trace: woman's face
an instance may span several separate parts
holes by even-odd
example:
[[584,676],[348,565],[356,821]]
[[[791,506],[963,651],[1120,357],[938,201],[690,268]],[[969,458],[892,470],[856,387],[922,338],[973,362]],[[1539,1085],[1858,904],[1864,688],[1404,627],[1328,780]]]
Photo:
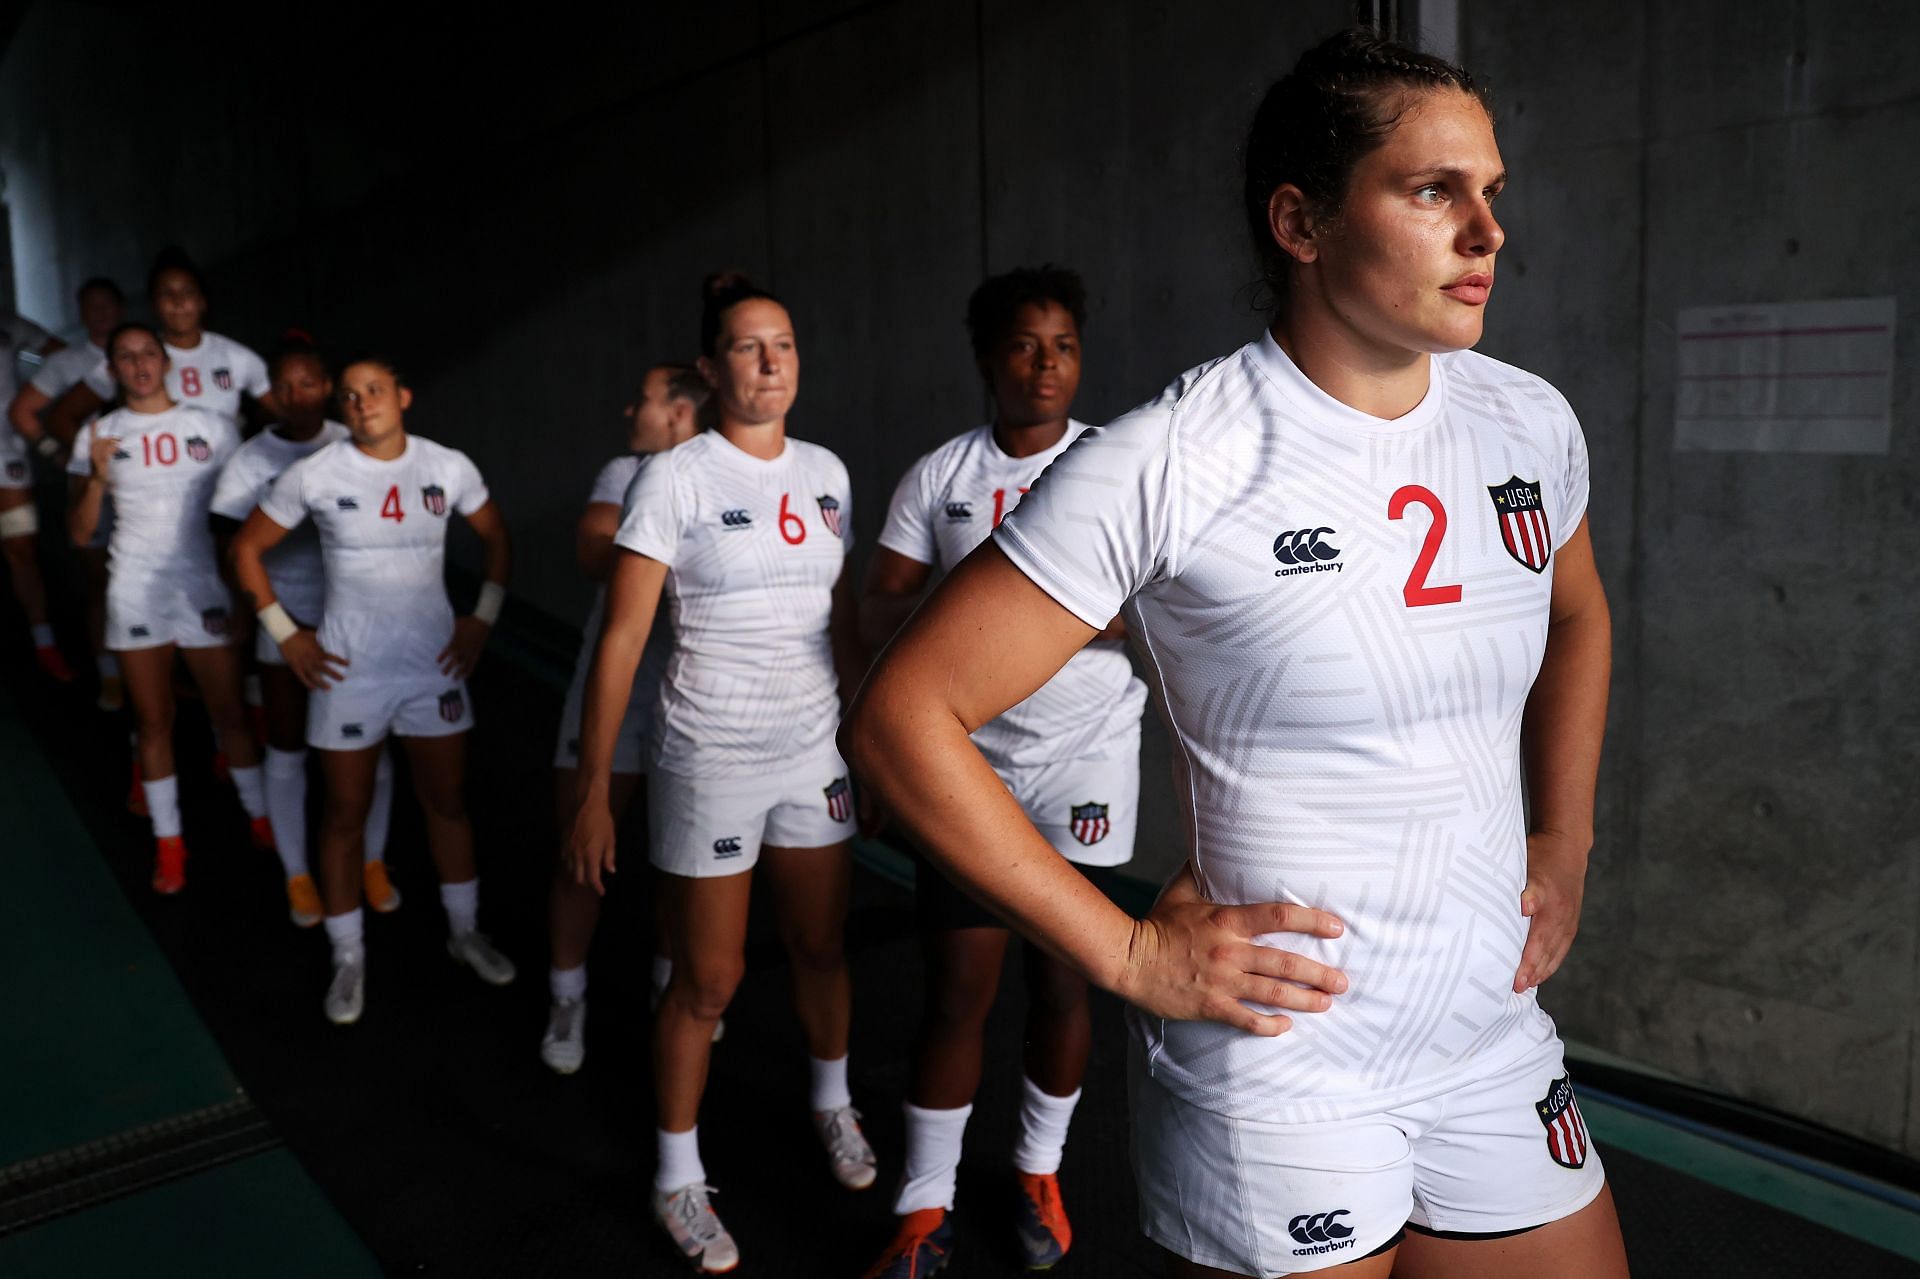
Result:
[[191,272],[174,268],[161,272],[155,283],[151,300],[163,331],[170,337],[176,336],[191,337],[199,333],[206,308],[206,300]]
[[376,362],[362,362],[348,366],[341,374],[340,396],[344,419],[356,444],[366,447],[378,445],[404,429],[404,413],[411,403],[410,389],[400,385],[391,370]]
[[1436,353],[1470,348],[1479,341],[1503,234],[1491,206],[1507,180],[1489,116],[1474,96],[1448,88],[1423,92],[1410,105],[1384,144],[1355,164],[1339,218],[1312,241],[1316,249],[1310,281],[1296,274],[1296,281],[1319,292],[1332,311],[1364,339],[1379,347]]
[[311,423],[322,419],[334,389],[333,383],[318,360],[304,354],[283,356],[275,367],[272,385],[273,396],[288,421],[301,424]]
[[148,397],[163,392],[168,359],[161,345],[152,335],[140,330],[131,330],[121,335],[114,344],[110,356],[113,372],[126,397],[130,400]]
[[736,304],[724,314],[716,352],[700,361],[701,372],[714,388],[730,418],[750,426],[783,420],[797,395],[799,359],[790,316],[784,307],[770,299],[754,298]]
[[1024,304],[1000,342],[978,361],[994,397],[1001,425],[1016,428],[1065,419],[1077,391],[1081,367],[1080,335],[1071,313],[1051,300]]

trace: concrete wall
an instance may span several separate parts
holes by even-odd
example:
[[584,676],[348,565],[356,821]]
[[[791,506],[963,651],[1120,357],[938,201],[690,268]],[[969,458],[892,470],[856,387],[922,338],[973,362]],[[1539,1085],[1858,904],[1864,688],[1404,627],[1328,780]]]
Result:
[[[794,304],[805,364],[795,432],[840,450],[855,476],[858,527],[870,538],[907,460],[980,417],[984,403],[959,324],[967,292],[983,273],[1047,259],[1078,266],[1094,291],[1080,416],[1108,417],[1256,331],[1235,197],[1238,139],[1265,84],[1352,6],[1221,0],[1201,19],[1177,6],[998,0],[717,0],[688,12],[453,34],[336,23],[289,39],[233,28],[184,32],[145,12],[43,0],[31,8],[0,64],[0,147],[23,310],[60,323],[79,279],[104,269],[137,287],[154,247],[180,241],[211,268],[219,329],[262,345],[296,322],[341,348],[376,345],[406,362],[420,391],[414,425],[475,455],[513,523],[521,558],[515,592],[572,621],[587,602],[571,566],[570,531],[587,479],[618,443],[618,407],[646,360],[693,353],[699,278],[720,265],[755,272]],[[1919,12],[1906,5],[1852,6],[1844,24],[1797,0],[1574,6],[1459,0],[1459,48],[1496,91],[1513,184],[1502,208],[1510,238],[1485,349],[1553,379],[1584,417],[1594,460],[1593,534],[1616,607],[1618,675],[1583,940],[1544,998],[1570,1036],[1898,1148],[1920,1153],[1920,1073],[1913,1070],[1919,876],[1908,814],[1919,731],[1909,633],[1916,534],[1911,376],[1897,380],[1894,454],[1860,459],[1673,451],[1674,313],[1685,305],[1895,293],[1914,314],[1920,178],[1896,162],[1919,131]],[[1159,725],[1150,723],[1140,874],[1159,874],[1177,847]]]

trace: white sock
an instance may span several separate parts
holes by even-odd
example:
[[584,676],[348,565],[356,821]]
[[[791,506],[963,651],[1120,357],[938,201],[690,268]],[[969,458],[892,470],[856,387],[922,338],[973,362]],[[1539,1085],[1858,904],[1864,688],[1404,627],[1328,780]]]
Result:
[[177,775],[158,779],[142,778],[142,787],[146,800],[153,832],[156,837],[178,837],[182,832],[178,798]]
[[655,1003],[663,995],[670,981],[672,969],[672,963],[668,957],[655,954],[651,962],[651,986]]
[[1069,1125],[1081,1093],[1079,1088],[1067,1097],[1057,1097],[1045,1092],[1029,1078],[1023,1077],[1023,1097],[1020,1112],[1020,1133],[1012,1158],[1017,1170],[1031,1174],[1054,1174],[1059,1170]]
[[266,750],[264,763],[267,809],[274,832],[279,855],[288,879],[308,875],[306,815],[307,780],[305,751],[281,751],[269,746]]
[[458,934],[474,931],[477,926],[478,886],[477,879],[456,883],[441,883],[440,888],[441,899],[448,918],[450,933]]
[[363,912],[358,907],[342,915],[330,915],[325,918],[324,925],[332,947],[333,961],[337,963],[364,953],[363,936]]
[[47,648],[54,647],[56,643],[54,632],[50,624],[34,624],[30,628],[34,645],[38,648]]
[[696,1126],[682,1134],[661,1129],[657,1129],[658,1158],[654,1182],[655,1188],[660,1191],[671,1192],[691,1184],[705,1183],[705,1170],[699,1154]]
[[268,801],[261,768],[257,765],[244,767],[229,764],[229,772],[243,808],[251,819],[268,815]]
[[556,1002],[580,1001],[584,999],[587,987],[587,971],[584,964],[571,969],[550,968],[550,988],[552,999]]
[[847,1078],[848,1056],[837,1059],[827,1060],[809,1057],[811,1081],[811,1109],[816,1112],[838,1109],[852,1104]]
[[907,1150],[900,1186],[895,1198],[894,1213],[899,1216],[930,1207],[952,1210],[965,1127],[972,1110],[971,1104],[955,1109],[923,1109],[906,1102]]
[[382,751],[377,762],[372,795],[364,835],[364,860],[368,862],[383,861],[387,842],[394,785],[394,767],[390,748]]
[[99,676],[103,678],[119,678],[120,672],[117,660],[112,654],[98,654],[96,658],[96,669]]

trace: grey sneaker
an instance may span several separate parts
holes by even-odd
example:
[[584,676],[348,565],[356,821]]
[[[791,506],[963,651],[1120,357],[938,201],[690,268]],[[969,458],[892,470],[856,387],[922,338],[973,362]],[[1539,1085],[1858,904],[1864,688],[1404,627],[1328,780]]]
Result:
[[585,999],[555,1001],[551,1003],[549,1020],[540,1051],[541,1059],[551,1069],[560,1075],[569,1075],[579,1070],[584,1062],[584,1027],[587,1009]]
[[848,1106],[814,1113],[813,1117],[816,1129],[828,1153],[832,1172],[838,1182],[849,1189],[860,1190],[871,1186],[876,1178],[876,1157],[858,1125],[859,1112]]
[[739,1263],[738,1247],[709,1204],[708,1197],[714,1190],[703,1183],[694,1183],[671,1191],[654,1190],[652,1204],[656,1219],[686,1256],[696,1262],[703,1273],[723,1273],[733,1270]]
[[365,960],[363,951],[350,953],[334,962],[332,979],[325,997],[324,1007],[327,1018],[336,1025],[355,1024],[362,1014],[364,1004]]
[[494,948],[486,935],[476,930],[450,934],[447,944],[448,953],[455,960],[469,967],[484,981],[497,986],[503,986],[513,981],[517,971],[513,963]]

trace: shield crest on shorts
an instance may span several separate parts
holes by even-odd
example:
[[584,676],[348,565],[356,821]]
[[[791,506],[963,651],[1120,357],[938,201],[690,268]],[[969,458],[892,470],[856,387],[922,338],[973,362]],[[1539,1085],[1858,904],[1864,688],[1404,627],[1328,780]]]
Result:
[[11,459],[6,465],[6,475],[10,481],[20,481],[27,477],[28,469],[26,463]]
[[214,383],[222,391],[232,390],[233,380],[230,369],[224,368],[215,368],[212,373]]
[[453,689],[439,695],[438,704],[439,714],[443,721],[456,724],[462,717],[464,712],[464,697],[460,689]]
[[194,461],[204,463],[210,459],[210,446],[205,438],[196,435],[187,437],[185,443],[188,454]]
[[850,786],[845,776],[836,779],[823,790],[830,818],[837,822],[844,822],[850,819],[852,810]]
[[1076,840],[1084,845],[1091,846],[1103,840],[1110,831],[1109,805],[1090,802],[1085,804],[1072,806],[1070,829]]
[[439,516],[445,516],[447,507],[443,488],[437,485],[426,485],[422,490],[424,508],[430,513]]
[[1584,1165],[1590,1145],[1589,1136],[1575,1098],[1568,1075],[1562,1075],[1550,1085],[1547,1095],[1534,1106],[1546,1131],[1548,1151],[1554,1162],[1567,1169],[1581,1169]]
[[205,610],[201,614],[203,627],[207,634],[217,636],[226,635],[228,627],[228,611],[224,608],[217,607]]
[[826,525],[836,538],[843,537],[840,502],[831,495],[821,495],[816,499]]
[[1513,475],[1505,484],[1487,486],[1504,546],[1513,558],[1532,572],[1539,573],[1546,567],[1550,556],[1550,534],[1540,483],[1524,481]]

